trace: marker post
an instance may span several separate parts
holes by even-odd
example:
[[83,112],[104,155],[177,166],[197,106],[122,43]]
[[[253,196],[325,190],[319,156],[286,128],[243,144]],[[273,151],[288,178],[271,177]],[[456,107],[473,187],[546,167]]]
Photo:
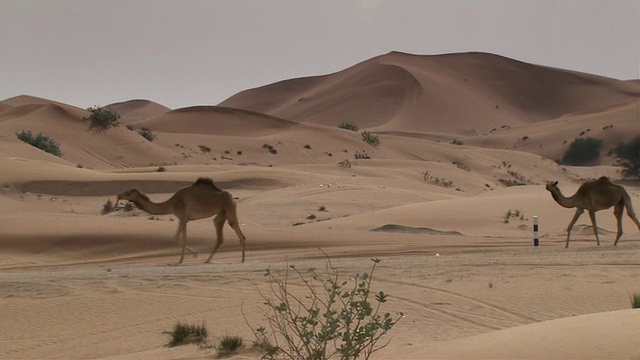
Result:
[[539,245],[539,233],[538,216],[534,216],[533,219],[533,230],[534,242],[534,246],[537,252]]

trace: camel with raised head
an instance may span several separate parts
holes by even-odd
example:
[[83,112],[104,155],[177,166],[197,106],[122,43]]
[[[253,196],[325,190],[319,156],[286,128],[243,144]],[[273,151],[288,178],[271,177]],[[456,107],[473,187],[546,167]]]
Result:
[[137,189],[132,189],[119,194],[117,199],[131,201],[140,209],[152,215],[158,215],[173,214],[178,218],[179,222],[175,237],[176,241],[180,239],[182,243],[182,253],[178,265],[183,262],[186,247],[187,227],[188,221],[207,218],[215,216],[213,220],[216,230],[217,242],[206,263],[210,262],[213,256],[223,242],[223,227],[226,221],[235,231],[240,241],[242,248],[242,262],[245,262],[245,245],[246,239],[239,226],[236,210],[236,204],[231,194],[218,188],[210,178],[198,178],[194,184],[180,189],[166,201],[154,204],[147,196]]
[[567,229],[567,234],[566,249],[569,245],[570,235],[574,225],[582,213],[587,210],[589,213],[598,247],[600,244],[598,230],[596,219],[596,212],[602,210],[614,207],[614,214],[617,220],[617,233],[614,245],[616,245],[623,233],[622,226],[622,220],[623,212],[625,208],[629,217],[634,221],[640,231],[640,222],[637,218],[632,206],[631,198],[625,189],[619,185],[613,184],[609,178],[602,177],[596,180],[583,183],[579,188],[575,194],[568,198],[563,195],[558,187],[558,181],[546,183],[546,189],[551,192],[553,199],[560,205],[566,208],[576,208],[576,212]]

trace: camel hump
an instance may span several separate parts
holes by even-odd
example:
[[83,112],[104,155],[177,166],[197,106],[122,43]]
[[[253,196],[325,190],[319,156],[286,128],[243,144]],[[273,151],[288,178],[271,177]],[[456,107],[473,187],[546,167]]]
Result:
[[214,183],[212,179],[203,177],[199,177],[201,178],[198,178],[194,185],[205,185],[210,186],[214,189],[220,191],[221,191]]
[[611,180],[606,176],[603,176],[599,178],[598,181],[601,182],[605,183],[612,184]]

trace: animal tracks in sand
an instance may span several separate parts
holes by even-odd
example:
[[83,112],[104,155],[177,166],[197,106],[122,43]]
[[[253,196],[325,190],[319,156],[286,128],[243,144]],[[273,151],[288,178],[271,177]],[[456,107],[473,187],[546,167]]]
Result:
[[393,298],[412,306],[419,307],[421,311],[427,311],[439,316],[444,316],[459,322],[461,326],[473,326],[483,329],[487,329],[496,330],[504,328],[538,321],[537,319],[512,311],[500,306],[484,301],[476,299],[451,291],[436,287],[418,284],[410,282],[390,280],[378,277],[377,276],[376,281],[424,290],[424,297],[429,301],[418,300],[407,297],[402,297],[394,296]]

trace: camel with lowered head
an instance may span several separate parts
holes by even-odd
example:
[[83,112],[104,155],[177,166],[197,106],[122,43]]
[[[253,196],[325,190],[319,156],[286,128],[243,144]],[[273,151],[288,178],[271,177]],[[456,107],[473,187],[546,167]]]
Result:
[[614,207],[614,214],[617,220],[617,234],[614,244],[616,246],[623,232],[622,227],[622,220],[623,212],[625,208],[629,217],[634,221],[640,231],[640,222],[637,218],[632,206],[631,198],[627,192],[622,186],[614,184],[606,177],[602,177],[596,180],[583,183],[574,195],[568,198],[563,195],[558,187],[558,181],[546,183],[546,189],[551,192],[553,199],[560,205],[567,208],[576,208],[575,214],[567,230],[567,234],[566,249],[569,245],[570,235],[574,225],[582,213],[587,210],[589,213],[598,247],[600,245],[597,225],[596,220],[596,212],[602,210]]
[[181,239],[182,245],[182,253],[178,264],[182,263],[184,258],[186,245],[186,229],[188,221],[207,218],[215,216],[213,220],[216,230],[217,242],[206,263],[210,262],[213,256],[223,242],[223,227],[226,220],[235,231],[240,241],[242,248],[242,262],[245,262],[245,237],[240,229],[237,216],[235,202],[231,194],[218,188],[210,178],[198,178],[194,184],[180,189],[166,201],[154,204],[147,196],[137,189],[132,189],[119,194],[117,199],[131,201],[140,209],[152,215],[158,215],[173,214],[178,218],[179,222],[177,231],[175,235],[175,240]]

